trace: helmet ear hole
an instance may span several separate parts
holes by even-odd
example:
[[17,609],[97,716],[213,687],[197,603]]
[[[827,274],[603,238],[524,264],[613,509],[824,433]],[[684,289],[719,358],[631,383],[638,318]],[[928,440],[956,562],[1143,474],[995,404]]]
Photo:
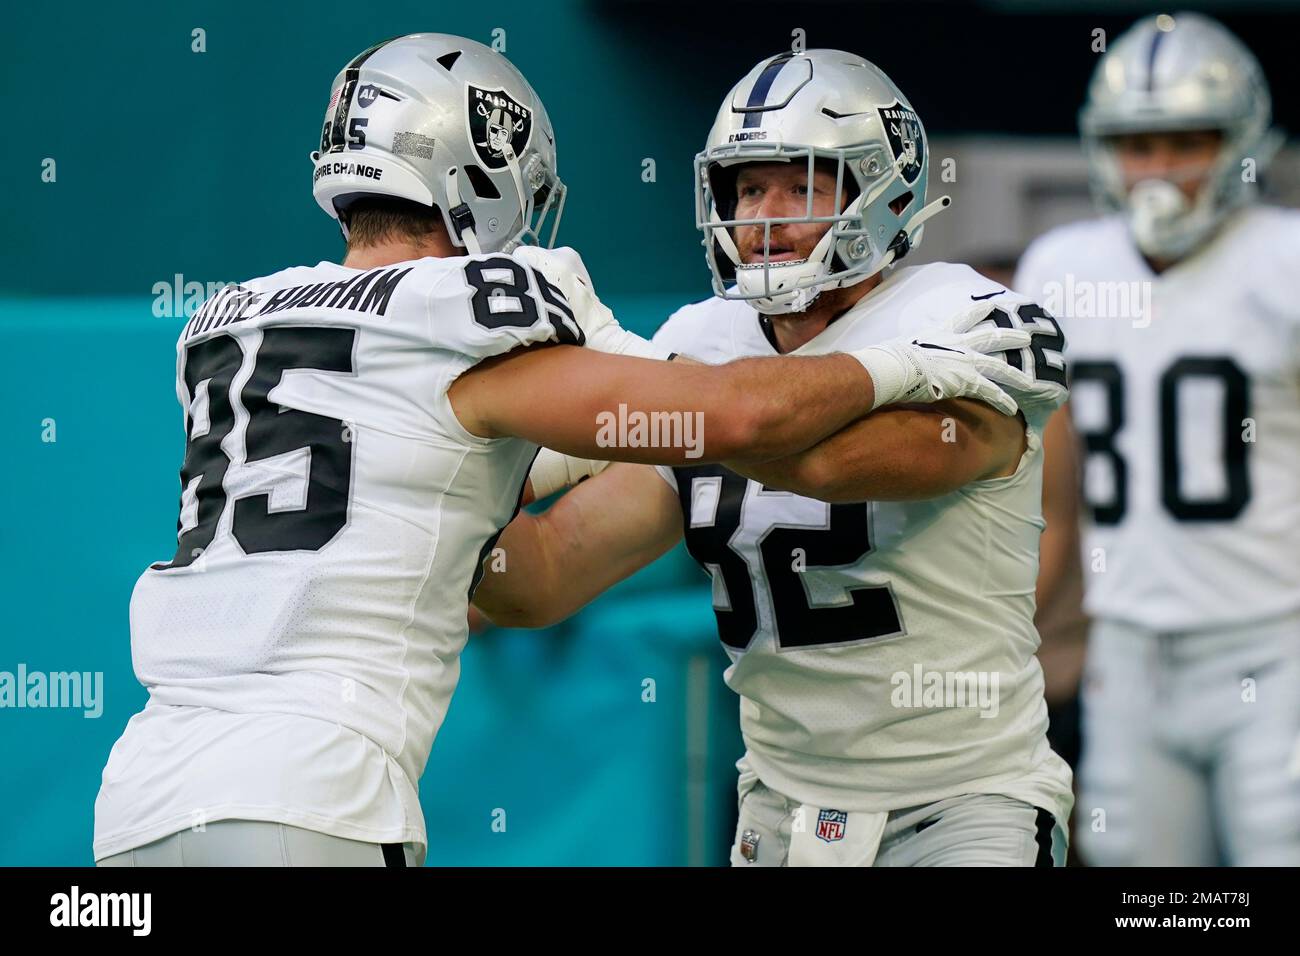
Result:
[[890,201],[889,206],[892,213],[896,216],[900,216],[912,203],[914,199],[914,193],[909,191]]
[[501,194],[488,175],[478,166],[472,164],[465,164],[462,169],[474,190],[477,197],[481,199],[501,199]]

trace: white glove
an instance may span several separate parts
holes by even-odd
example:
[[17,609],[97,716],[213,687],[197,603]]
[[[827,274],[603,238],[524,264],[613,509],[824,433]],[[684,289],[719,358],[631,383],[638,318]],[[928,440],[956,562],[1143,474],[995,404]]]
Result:
[[971,313],[953,323],[952,331],[927,333],[922,337],[905,336],[868,348],[848,353],[858,359],[871,374],[875,387],[873,410],[887,404],[929,402],[962,397],[979,400],[1010,416],[1018,412],[1016,401],[998,385],[1006,385],[1013,391],[1031,391],[1035,384],[1029,375],[1010,366],[1003,355],[988,354],[1029,346],[1031,338],[1028,332],[990,327],[971,330],[988,316],[985,311],[978,315]]
[[1026,371],[1027,384],[1006,381],[1006,390],[1026,415],[1045,418],[1068,400],[1068,387],[1064,384],[1049,380],[1048,376],[1064,379],[1066,366],[1064,358],[1065,340],[1059,324],[1040,307],[1038,318],[1028,311],[1029,318],[1021,318],[1020,309],[1026,305],[1034,305],[1030,299],[1017,298],[1004,301],[999,305],[989,302],[980,304],[957,318],[949,327],[954,331],[969,331],[984,323],[993,328],[992,313],[996,310],[1012,317],[1013,328],[1029,332],[1033,340],[1029,347],[1020,352],[1019,366]]
[[513,253],[514,258],[542,273],[548,281],[562,292],[586,338],[585,345],[597,351],[647,358],[667,360],[672,352],[622,328],[612,313],[595,295],[590,277],[578,253],[571,246],[548,249],[536,246],[520,246]]
[[540,500],[562,489],[572,487],[588,477],[592,477],[604,470],[612,462],[577,458],[543,447],[538,453],[529,475],[535,498]]

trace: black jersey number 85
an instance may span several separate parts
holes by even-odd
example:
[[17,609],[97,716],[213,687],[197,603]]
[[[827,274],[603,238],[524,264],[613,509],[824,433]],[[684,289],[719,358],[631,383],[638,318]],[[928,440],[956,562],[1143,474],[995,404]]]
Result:
[[211,544],[229,501],[224,482],[232,460],[223,444],[237,427],[237,404],[247,412],[242,425],[246,464],[307,448],[310,460],[305,508],[271,511],[269,491],[234,498],[231,533],[246,555],[277,551],[315,551],[323,547],[347,524],[353,453],[352,433],[342,420],[281,406],[268,398],[290,368],[349,374],[354,373],[355,328],[290,326],[265,329],[255,356],[253,371],[237,397],[231,386],[245,358],[237,338],[223,333],[190,345],[185,349],[184,380],[191,404],[202,387],[207,395],[207,428],[196,435],[193,417],[187,414],[188,441],[180,475],[183,503],[185,490],[192,487],[197,507],[197,522],[186,531],[178,518],[178,546],[172,561],[152,566],[156,571],[187,567]]

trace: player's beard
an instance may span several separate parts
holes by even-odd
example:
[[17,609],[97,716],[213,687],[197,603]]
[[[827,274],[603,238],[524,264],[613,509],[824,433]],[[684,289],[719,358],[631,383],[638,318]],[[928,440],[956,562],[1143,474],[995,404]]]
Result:
[[[814,233],[808,232],[793,233],[788,227],[776,226],[771,229],[770,254],[774,255],[783,252],[794,252],[794,257],[786,261],[797,261],[807,259],[830,227],[829,223],[818,224],[823,227]],[[761,225],[736,227],[734,237],[741,263],[748,265],[754,265],[763,263],[764,243],[764,229]]]

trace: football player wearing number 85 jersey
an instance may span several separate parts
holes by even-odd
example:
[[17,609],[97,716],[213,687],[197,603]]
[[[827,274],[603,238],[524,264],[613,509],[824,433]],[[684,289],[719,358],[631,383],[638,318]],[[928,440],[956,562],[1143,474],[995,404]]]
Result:
[[[1041,428],[1065,396],[1064,340],[1046,311],[960,265],[940,263],[882,272],[920,242],[922,222],[947,203],[947,196],[926,205],[928,153],[920,118],[890,79],[862,57],[830,49],[763,59],[727,96],[697,164],[697,208],[717,296],[675,312],[654,341],[711,364],[746,356],[811,355],[943,327],[958,313],[1032,333],[1031,346],[1007,356],[1036,382],[1019,400],[1024,417],[1009,418],[975,401],[875,412],[806,452],[747,469],[692,463],[671,467],[611,466],[571,490],[543,515],[519,515],[500,542],[509,557],[506,571],[487,575],[475,604],[498,623],[541,627],[570,613],[681,540],[710,578],[719,636],[730,661],[725,680],[738,694],[746,753],[740,764],[739,822],[731,857],[734,865],[1050,865],[1063,861],[1071,794],[1071,772],[1045,741],[1047,718],[1033,617],[1041,519]],[[545,451],[531,474],[540,495],[598,469]]]
[[[416,786],[457,682],[468,603],[496,537],[516,510],[530,466],[542,443],[577,454],[668,464],[729,460],[735,468],[800,451],[883,404],[974,397],[1013,415],[1017,404],[993,382],[1032,386],[1028,375],[983,352],[1024,347],[1033,337],[1016,328],[967,329],[899,340],[832,356],[769,358],[714,368],[660,360],[670,353],[623,330],[595,296],[576,253],[533,246],[562,196],[550,123],[532,86],[498,52],[459,37],[420,33],[379,44],[354,59],[336,76],[315,162],[313,194],[349,240],[345,261],[292,268],[224,290],[200,308],[178,337],[176,389],[187,429],[175,552],[140,576],[131,601],[132,663],[151,696],[110,753],[96,805],[94,853],[101,865],[401,865],[422,861],[426,840]],[[602,415],[625,414],[697,423],[692,446],[617,447],[603,441]]]
[[[1300,865],[1300,214],[1254,202],[1255,181],[1273,150],[1269,93],[1256,58],[1222,26],[1200,15],[1142,19],[1099,60],[1080,121],[1098,195],[1111,214],[1057,229],[1036,240],[1024,255],[1015,286],[1053,303],[1071,342],[1073,392],[1069,416],[1059,414],[1048,431],[1048,455],[1074,456],[1069,419],[1080,440],[1088,520],[1083,557],[1086,609],[1093,618],[1081,697],[1084,731],[1078,827],[1083,858],[1102,865]],[[1042,594],[1054,592],[1053,566],[1046,563]],[[1074,493],[1051,487],[1048,500]]]

